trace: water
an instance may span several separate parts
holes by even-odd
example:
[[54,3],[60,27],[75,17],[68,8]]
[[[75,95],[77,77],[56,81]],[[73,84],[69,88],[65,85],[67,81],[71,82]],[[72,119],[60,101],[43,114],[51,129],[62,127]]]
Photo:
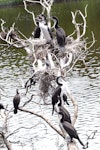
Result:
[[[99,42],[100,34],[100,1],[98,0],[91,0],[83,1],[72,2],[62,3],[57,3],[53,5],[52,10],[52,14],[58,16],[60,21],[60,25],[64,28],[67,34],[71,34],[74,30],[73,26],[71,22],[71,11],[75,11],[75,10],[79,9],[84,13],[84,8],[88,3],[88,7],[87,12],[88,12],[87,25],[87,32],[86,37],[87,35],[91,41],[91,31],[93,31],[96,39],[96,43],[89,51],[89,53],[86,59],[87,67],[83,66],[82,62],[78,62],[73,70],[72,74],[68,78],[70,88],[72,92],[73,97],[78,101],[79,109],[78,118],[75,125],[81,139],[85,143],[87,138],[87,134],[89,135],[96,130],[97,130],[96,134],[94,139],[89,140],[89,146],[88,150],[100,150],[100,144],[99,140],[100,134],[100,60],[100,46]],[[18,132],[10,137],[10,140],[17,143],[13,144],[13,150],[40,150],[42,146],[42,150],[66,150],[66,145],[64,140],[51,128],[43,121],[39,118],[19,111],[16,117],[12,111],[11,115],[12,117],[9,122],[9,129],[11,133],[16,129],[22,127]],[[24,91],[20,83],[20,79],[22,78],[24,83],[30,75],[29,62],[25,51],[21,49],[17,49],[13,48],[9,49],[4,53],[4,52],[1,46],[0,55],[0,86],[5,91],[3,91],[6,97],[2,96],[0,101],[6,106],[6,104],[10,104],[8,106],[9,110],[13,107],[12,100],[17,88],[19,88],[22,97],[20,106],[28,99],[23,95]],[[11,26],[13,22],[16,22],[16,27],[23,33],[28,37],[29,37],[31,33],[34,29],[32,18],[29,14],[27,14],[23,7],[11,8],[4,8],[0,9],[0,17],[6,21],[6,27]],[[57,115],[52,116],[51,111],[51,106],[46,106],[42,105],[41,108],[48,119],[59,129]],[[33,102],[32,102],[25,107],[36,112],[40,110],[39,106]],[[36,13],[39,13],[41,9],[39,6],[34,8]],[[37,95],[33,100],[37,102],[39,100]],[[72,105],[70,102],[69,110],[72,111]],[[23,127],[31,128],[33,129],[26,129]],[[82,149],[79,143],[78,145],[80,149]],[[0,149],[5,150],[2,146]]]

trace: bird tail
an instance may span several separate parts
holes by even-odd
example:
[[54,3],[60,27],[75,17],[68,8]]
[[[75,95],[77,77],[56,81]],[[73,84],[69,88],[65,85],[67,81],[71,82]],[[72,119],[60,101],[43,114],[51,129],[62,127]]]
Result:
[[84,146],[83,142],[78,138],[79,141],[82,146]]
[[17,109],[14,109],[14,114],[18,113],[17,112]]

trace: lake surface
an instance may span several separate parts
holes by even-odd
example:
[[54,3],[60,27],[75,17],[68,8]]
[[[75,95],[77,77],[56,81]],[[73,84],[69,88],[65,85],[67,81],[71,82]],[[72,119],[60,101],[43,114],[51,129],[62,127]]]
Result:
[[[52,8],[52,15],[55,15],[59,17],[59,23],[65,30],[68,35],[72,33],[74,29],[71,20],[71,11],[75,12],[75,10],[79,9],[83,12],[86,5],[88,3],[87,14],[88,12],[87,25],[87,31],[86,36],[91,40],[91,31],[93,31],[95,36],[96,42],[94,46],[89,50],[89,53],[86,59],[87,67],[86,69],[80,61],[75,66],[72,73],[68,78],[70,88],[72,92],[73,97],[78,101],[79,107],[78,119],[77,120],[75,126],[83,143],[85,143],[88,135],[97,130],[96,134],[93,139],[89,140],[89,146],[88,150],[100,150],[100,42],[99,44],[100,38],[100,0],[86,0],[88,1],[82,0],[84,1],[55,3]],[[17,142],[13,144],[13,150],[40,150],[42,147],[42,150],[66,150],[66,144],[64,140],[44,122],[40,118],[21,112],[16,115],[11,112],[12,117],[9,122],[9,128],[11,133],[16,129],[22,127],[33,127],[33,129],[27,129],[22,128],[15,134],[9,139],[13,142]],[[17,49],[13,48],[9,49],[4,53],[2,46],[0,49],[0,87],[5,91],[3,91],[6,97],[2,96],[0,101],[6,106],[7,103],[9,109],[13,107],[12,101],[16,91],[16,88],[20,89],[20,92],[22,97],[20,106],[26,101],[26,97],[23,96],[24,90],[19,82],[22,77],[24,83],[30,75],[29,61],[26,52],[22,49]],[[28,37],[30,36],[32,31],[34,30],[34,26],[31,15],[27,14],[23,6],[19,7],[0,8],[0,17],[6,21],[6,27],[10,27],[14,21],[16,23],[16,27],[23,33]],[[56,113],[53,117],[51,111],[51,106],[46,106],[42,106],[45,116],[49,118],[52,123],[59,128]],[[40,108],[37,104],[33,103],[29,103],[26,108],[38,112]],[[33,8],[37,14],[41,12],[41,7],[37,6]],[[35,96],[34,101],[38,101],[38,96]],[[5,150],[1,143],[0,150]],[[72,111],[72,106],[70,103],[69,110]],[[78,144],[80,150],[82,149],[79,143]]]

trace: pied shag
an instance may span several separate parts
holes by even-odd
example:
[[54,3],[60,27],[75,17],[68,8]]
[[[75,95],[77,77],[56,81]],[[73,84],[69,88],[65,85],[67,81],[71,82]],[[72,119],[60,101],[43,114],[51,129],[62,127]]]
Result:
[[61,97],[62,105],[64,105],[65,101],[68,106],[69,104],[67,100],[67,94],[66,96],[64,87],[65,85],[62,84],[64,83],[59,83],[59,78],[61,77],[57,77],[56,82],[58,85],[58,86],[54,91],[52,95],[52,104],[53,108],[52,111],[52,115],[54,112],[54,108],[55,104],[59,101],[59,97]]
[[52,95],[52,108],[53,106],[52,111],[52,116],[54,112],[55,103],[56,104],[57,104],[59,100],[59,96],[61,92],[61,88],[57,87]]
[[58,85],[58,86],[61,90],[59,97],[60,95],[62,103],[63,106],[64,102],[68,103],[66,104],[69,105],[68,101],[67,100],[67,95],[66,94],[68,89],[67,84],[62,78],[61,76],[60,76],[56,78],[56,82]]
[[50,29],[47,24],[46,16],[42,14],[39,16],[39,19],[37,19],[39,23],[39,27],[42,33],[44,38],[46,39],[47,43],[49,43],[52,47],[54,45],[53,42],[53,38],[52,33]]

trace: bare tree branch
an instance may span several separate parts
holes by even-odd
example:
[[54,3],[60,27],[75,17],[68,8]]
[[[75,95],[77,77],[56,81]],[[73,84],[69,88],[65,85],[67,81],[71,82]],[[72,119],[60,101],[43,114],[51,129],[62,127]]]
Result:
[[6,145],[6,146],[8,150],[12,150],[12,145],[11,144],[7,139],[6,134],[7,136],[8,126],[8,122],[9,114],[11,111],[11,109],[8,113],[5,109],[4,117],[3,115],[3,121],[2,130],[0,131],[0,135],[1,135],[5,145]]
[[36,113],[32,111],[27,110],[25,109],[19,108],[19,110],[25,112],[36,116],[42,119],[53,129],[61,136],[64,138],[63,134],[55,127],[54,127],[48,119],[42,115]]
[[12,150],[11,144],[9,142],[6,137],[4,132],[0,132],[1,135],[5,145],[6,145],[6,146],[8,150]]
[[[32,15],[34,23],[36,26],[35,15],[35,14],[27,9],[27,6],[26,1],[29,2],[34,2],[29,0],[25,0],[23,1],[24,5],[24,9],[29,13]],[[37,2],[38,4],[38,1]]]

